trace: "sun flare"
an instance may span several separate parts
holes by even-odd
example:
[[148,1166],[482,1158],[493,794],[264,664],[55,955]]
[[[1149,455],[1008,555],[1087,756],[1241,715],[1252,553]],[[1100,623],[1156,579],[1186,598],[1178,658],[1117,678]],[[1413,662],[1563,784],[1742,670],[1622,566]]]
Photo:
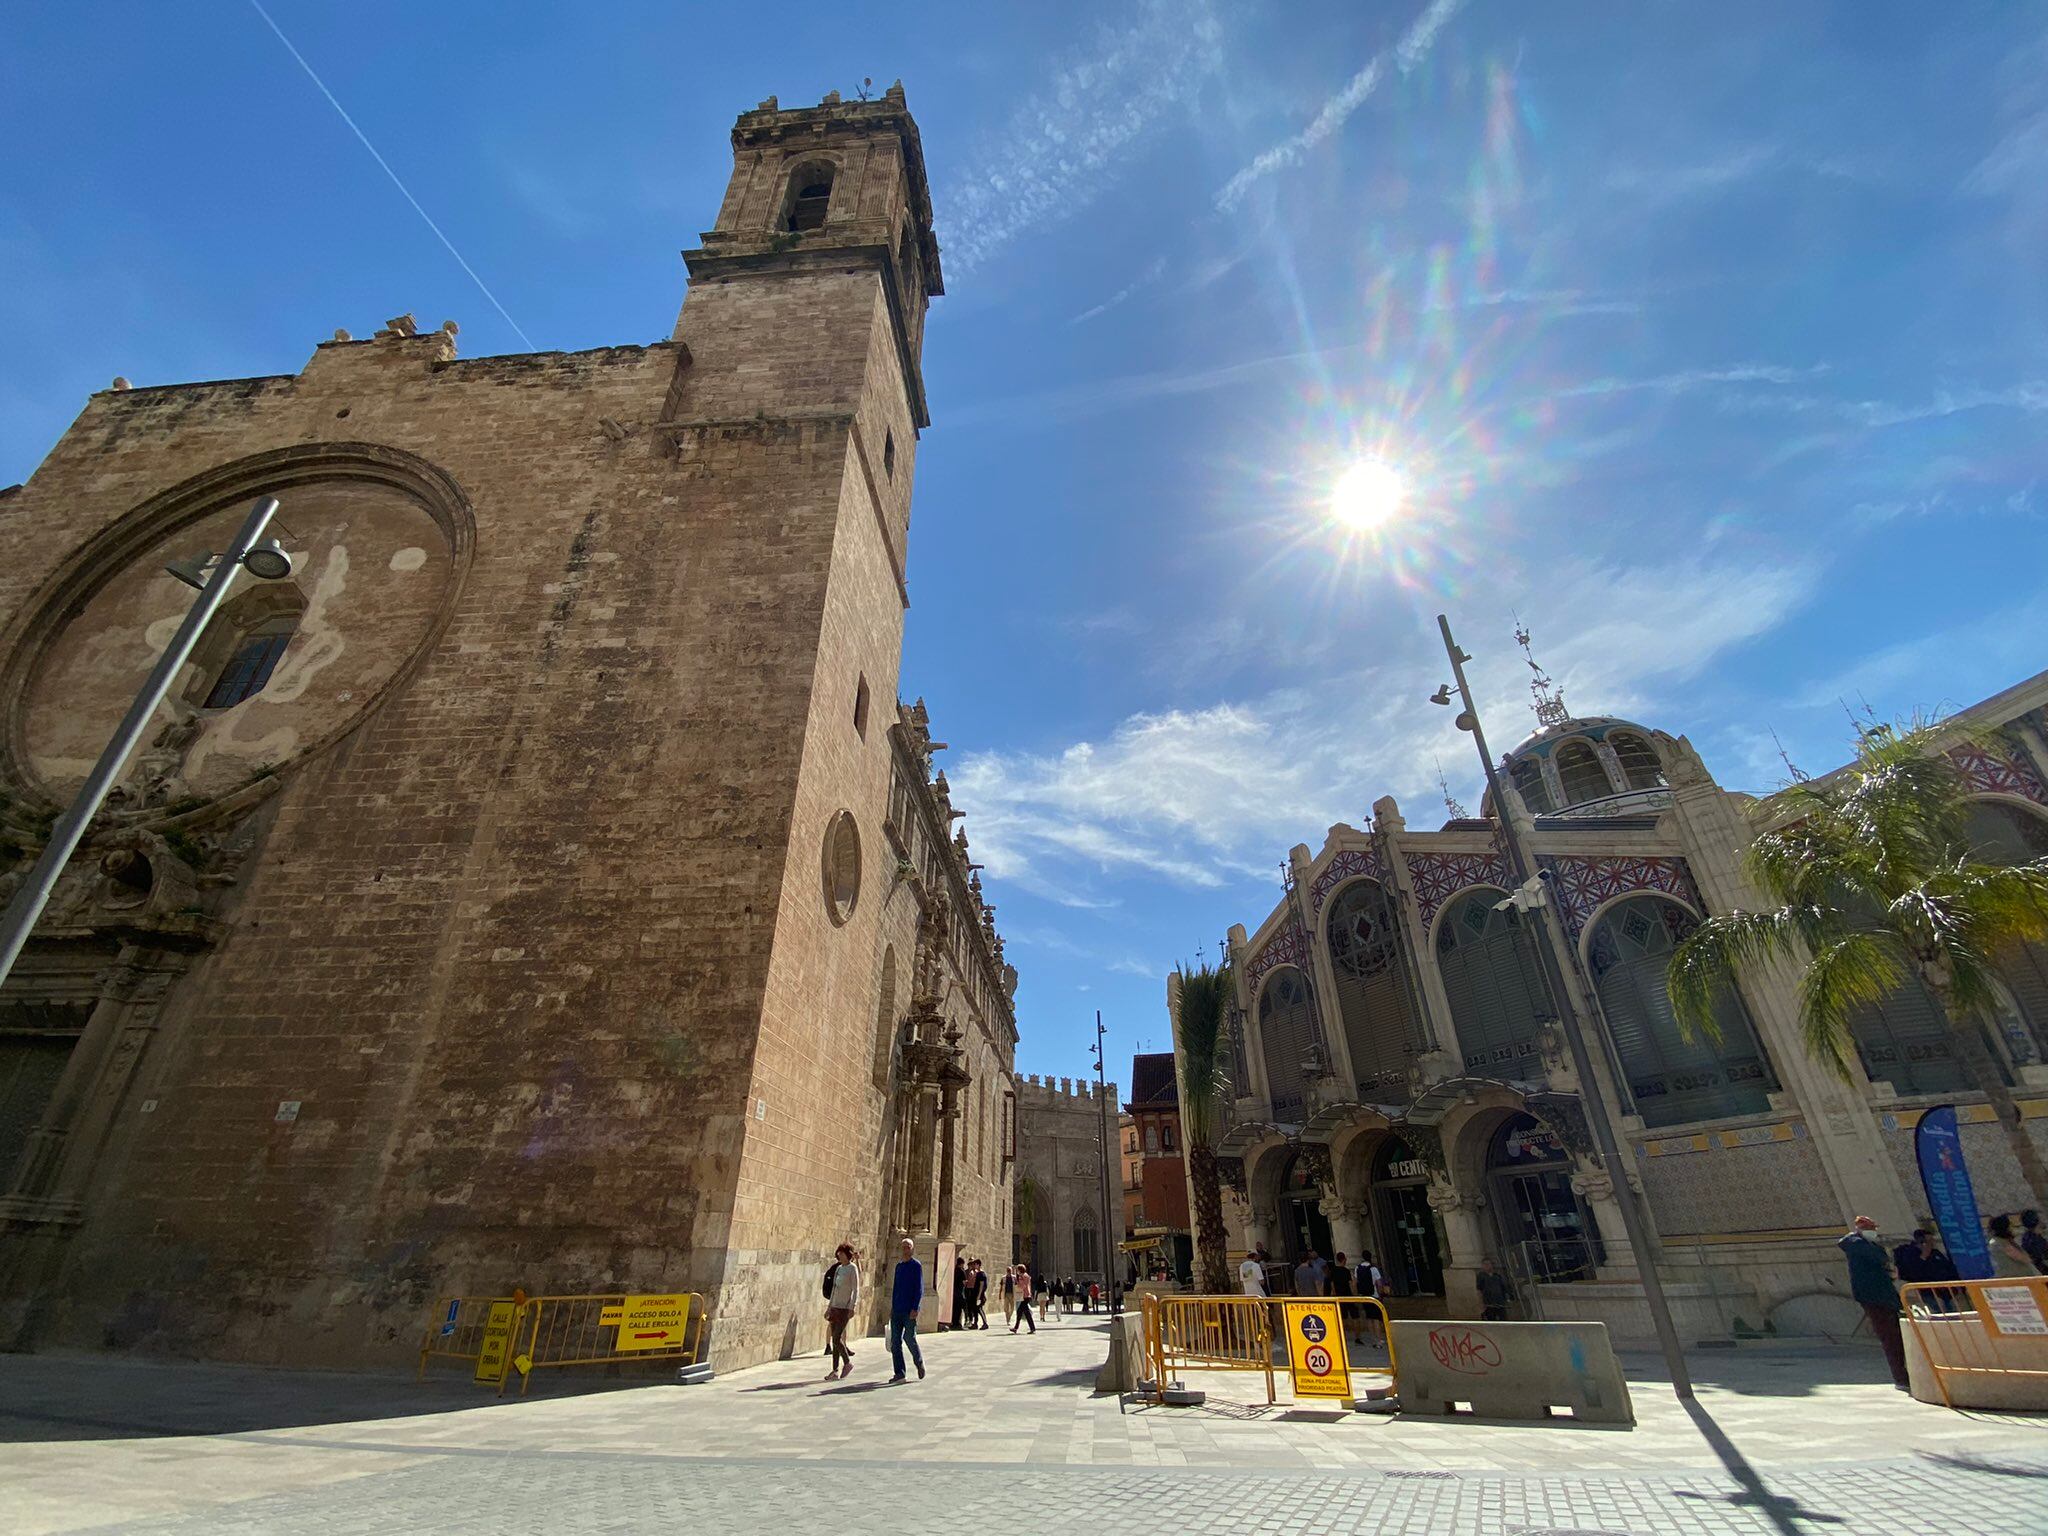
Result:
[[1356,532],[1376,531],[1398,512],[1404,499],[1404,486],[1400,474],[1388,465],[1375,459],[1362,459],[1348,466],[1335,482],[1330,499],[1331,514],[1344,526]]

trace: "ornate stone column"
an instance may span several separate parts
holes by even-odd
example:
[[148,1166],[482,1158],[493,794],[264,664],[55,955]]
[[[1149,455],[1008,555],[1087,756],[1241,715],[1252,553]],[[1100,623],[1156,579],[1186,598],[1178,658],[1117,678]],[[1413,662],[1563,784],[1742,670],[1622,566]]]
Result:
[[1483,1214],[1483,1201],[1479,1196],[1462,1191],[1444,1174],[1432,1171],[1425,1197],[1438,1222],[1442,1239],[1447,1313],[1457,1317],[1477,1317],[1480,1309],[1476,1285],[1479,1260],[1490,1255]]
[[[1639,1259],[1630,1248],[1613,1181],[1591,1159],[1575,1159],[1570,1187],[1585,1205],[1600,1235],[1606,1261],[1598,1266],[1595,1273],[1601,1280],[1640,1281]],[[1640,1181],[1632,1176],[1631,1183],[1640,1194]]]
[[1355,1264],[1360,1253],[1370,1245],[1366,1242],[1364,1220],[1367,1209],[1362,1201],[1333,1194],[1324,1196],[1318,1206],[1331,1225],[1333,1250],[1345,1254],[1350,1262]]

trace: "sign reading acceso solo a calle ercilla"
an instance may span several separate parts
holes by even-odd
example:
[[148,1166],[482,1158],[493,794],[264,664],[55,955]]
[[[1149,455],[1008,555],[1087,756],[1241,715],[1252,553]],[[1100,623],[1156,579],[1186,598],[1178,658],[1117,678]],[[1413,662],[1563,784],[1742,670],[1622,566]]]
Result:
[[1284,1307],[1293,1389],[1297,1397],[1328,1397],[1350,1399],[1352,1394],[1340,1309],[1335,1302],[1287,1301]]
[[685,1342],[690,1296],[686,1294],[626,1296],[618,1310],[616,1352],[628,1352],[681,1347]]

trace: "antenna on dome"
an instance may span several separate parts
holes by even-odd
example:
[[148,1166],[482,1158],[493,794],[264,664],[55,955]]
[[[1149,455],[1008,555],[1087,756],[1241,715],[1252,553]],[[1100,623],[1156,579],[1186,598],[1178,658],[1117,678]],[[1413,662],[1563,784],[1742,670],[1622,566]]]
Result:
[[1464,808],[1451,794],[1439,758],[1436,763],[1438,781],[1444,804],[1450,818],[1454,820],[1464,820],[1469,819]]
[[1533,697],[1533,708],[1540,725],[1547,728],[1564,724],[1571,717],[1560,692],[1547,673],[1533,657],[1530,633],[1516,615],[1515,638],[1533,675],[1530,686]]

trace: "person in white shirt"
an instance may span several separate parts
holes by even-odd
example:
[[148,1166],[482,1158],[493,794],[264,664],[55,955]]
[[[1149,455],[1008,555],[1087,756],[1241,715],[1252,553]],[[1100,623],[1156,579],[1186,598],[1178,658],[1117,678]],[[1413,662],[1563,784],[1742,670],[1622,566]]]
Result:
[[829,1334],[829,1352],[834,1363],[825,1380],[834,1380],[849,1374],[854,1357],[845,1340],[845,1333],[849,1320],[859,1305],[861,1285],[857,1254],[850,1244],[842,1243],[836,1251],[834,1264],[828,1269],[825,1282],[828,1292],[827,1318]]
[[1263,1268],[1255,1255],[1248,1254],[1237,1269],[1244,1296],[1265,1299],[1267,1292]]

